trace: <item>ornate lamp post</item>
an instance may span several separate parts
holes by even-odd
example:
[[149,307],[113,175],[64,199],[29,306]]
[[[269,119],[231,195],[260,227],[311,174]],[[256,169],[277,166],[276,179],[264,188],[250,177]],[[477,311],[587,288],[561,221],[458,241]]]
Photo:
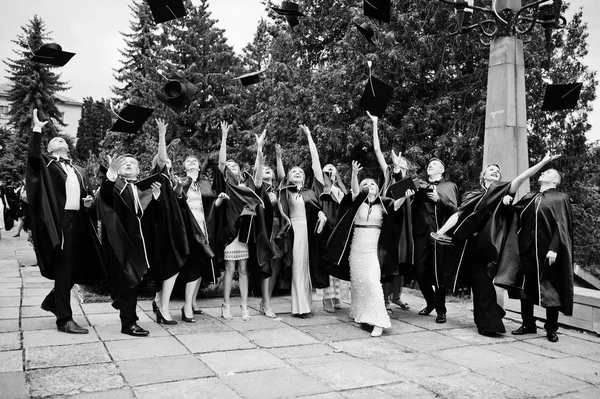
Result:
[[[435,0],[441,3],[451,6],[455,9],[457,18],[457,30],[450,35],[467,34],[478,31],[482,43],[490,45],[483,161],[484,166],[491,163],[498,163],[502,168],[504,181],[512,179],[529,167],[528,157],[524,59],[523,54],[523,39],[533,32],[537,24],[544,29],[549,60],[551,49],[551,30],[565,27],[566,19],[560,15],[562,0],[536,0],[522,7],[522,0],[491,0],[491,7],[481,7],[474,5],[474,0]],[[529,185],[527,181],[519,191],[520,196],[529,190]],[[474,22],[474,11],[483,16]]]

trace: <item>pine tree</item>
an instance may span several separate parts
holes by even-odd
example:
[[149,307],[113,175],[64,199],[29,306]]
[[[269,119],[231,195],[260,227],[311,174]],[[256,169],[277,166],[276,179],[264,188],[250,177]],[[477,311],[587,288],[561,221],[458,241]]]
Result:
[[46,125],[44,132],[50,139],[59,133],[59,126],[64,126],[60,113],[55,103],[55,97],[56,93],[67,90],[67,84],[60,79],[60,75],[53,70],[54,67],[30,61],[33,51],[51,40],[49,34],[46,30],[43,20],[36,15],[22,28],[22,33],[13,41],[18,47],[14,52],[19,58],[3,61],[7,65],[8,79],[13,83],[7,95],[11,106],[9,124],[14,132],[13,142],[14,156],[16,160],[22,162],[20,173],[24,172],[26,156],[26,144],[31,130],[32,116],[33,110],[37,108],[41,118],[49,118],[53,122]]
[[94,101],[92,97],[88,97],[83,100],[81,116],[77,130],[76,157],[80,160],[84,160],[90,157],[92,154],[98,156],[100,151],[100,145],[112,123],[111,114],[107,107],[106,100]]

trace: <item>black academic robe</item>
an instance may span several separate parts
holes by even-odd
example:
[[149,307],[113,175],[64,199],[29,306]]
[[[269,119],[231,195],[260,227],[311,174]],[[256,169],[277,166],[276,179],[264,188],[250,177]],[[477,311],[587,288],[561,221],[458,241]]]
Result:
[[166,167],[161,170],[156,166],[150,174],[161,174],[161,189],[160,200],[151,212],[147,211],[142,220],[142,225],[151,271],[149,278],[155,281],[157,290],[161,289],[162,282],[178,273],[188,257],[190,249],[185,223],[180,208],[179,202],[176,196]]
[[141,282],[150,267],[145,239],[142,229],[142,218],[147,214],[151,214],[158,201],[154,200],[151,188],[141,192],[136,186],[142,207],[141,211],[136,211],[132,192],[123,179],[119,177],[113,182],[107,179],[103,182],[97,195],[99,204],[99,211],[102,223],[102,252],[108,278],[111,297],[115,299]]
[[[198,181],[183,187],[183,197],[179,199],[180,209],[185,223],[188,242],[189,241],[190,253],[188,258],[181,270],[180,278],[186,283],[202,277],[216,284],[217,275],[215,267],[216,260],[214,251],[211,246],[215,239],[215,202],[217,198],[209,183],[205,181]],[[187,195],[190,189],[195,190],[199,190],[202,200],[207,234],[205,235],[202,230],[188,204],[187,199]]]
[[[54,267],[61,253],[62,241],[61,223],[65,206],[66,196],[65,184],[67,175],[63,168],[59,165],[54,157],[41,153],[41,133],[32,133],[29,139],[26,178],[26,191],[28,203],[28,222],[41,275],[50,279],[54,279]],[[100,253],[100,243],[97,231],[97,222],[93,208],[85,208],[83,204],[83,198],[93,194],[86,170],[76,165],[72,165],[76,173],[80,187],[80,209],[77,214],[79,229],[75,246],[73,283],[87,284],[104,279],[104,267]]]
[[[493,182],[489,188],[470,192],[466,194],[458,210],[459,220],[455,227],[449,231],[456,244],[452,258],[457,260],[452,266],[452,273],[457,276],[452,286],[456,289],[458,280],[464,270],[463,265],[469,259],[478,259],[477,264],[483,266],[487,275],[492,279],[496,276],[501,256],[509,256],[503,253],[506,241],[513,226],[510,207],[503,205],[502,200],[509,190],[512,182]],[[469,276],[461,276],[468,279]]]
[[213,181],[213,190],[217,193],[225,192],[231,198],[223,202],[217,213],[217,241],[215,250],[222,260],[225,247],[232,242],[239,234],[239,241],[249,244],[249,271],[252,276],[251,287],[257,287],[257,277],[264,278],[271,276],[270,262],[273,257],[273,253],[270,243],[270,229],[272,229],[272,210],[266,186],[256,187],[253,180],[248,174],[244,174],[245,178],[244,185],[238,185],[236,176],[226,167],[223,173],[217,172]]
[[[316,193],[313,190],[301,188],[300,193],[304,202],[307,222],[307,226],[309,250],[309,264],[311,283],[313,288],[327,288],[329,285],[329,274],[322,263],[321,256],[319,249],[319,236],[316,232],[319,223],[318,216],[319,211],[322,211],[322,206]],[[294,237],[290,217],[289,196],[298,194],[298,190],[297,186],[291,184],[285,179],[281,184],[279,190],[279,204],[282,217],[282,227],[279,235],[286,238],[288,242],[286,247],[290,249],[283,257],[283,264],[286,270],[290,270],[292,265],[292,250]]]
[[[345,196],[340,205],[340,217],[337,224],[328,241],[326,251],[324,256],[328,263],[328,274],[343,280],[350,281],[350,275],[349,256],[355,218],[359,208],[367,200],[367,193],[361,192],[353,201],[351,192]],[[397,273],[398,265],[398,252],[396,247],[399,237],[403,214],[401,210],[394,211],[394,199],[379,196],[376,200],[383,206],[383,221],[378,243],[377,253],[381,271],[382,280]]]
[[[506,272],[501,280],[497,279],[496,284],[508,289],[512,297],[528,298],[534,303],[543,307],[558,307],[566,316],[571,316],[573,309],[573,286],[574,282],[573,267],[573,235],[571,206],[569,197],[555,189],[549,189],[542,192],[530,192],[517,202],[514,207],[517,224],[516,228],[518,235],[518,251],[521,256],[527,255],[535,258],[534,262],[509,263],[502,261],[501,269],[511,269],[510,273]],[[554,265],[549,265],[545,258],[550,249],[558,254]]]
[[[413,219],[412,220],[413,234],[417,243],[428,247],[418,249],[419,253],[423,253],[429,251],[430,233],[438,231],[446,222],[450,216],[457,211],[460,200],[458,188],[455,183],[442,179],[432,184],[422,180],[417,180],[416,185],[419,189],[413,199],[411,206]],[[433,244],[432,262],[433,266],[430,277],[435,284],[437,288],[451,286],[455,278],[449,263],[445,262],[450,248],[435,242]],[[431,188],[435,185],[439,198],[438,202],[431,201],[427,196],[425,191],[419,188],[427,189]]]

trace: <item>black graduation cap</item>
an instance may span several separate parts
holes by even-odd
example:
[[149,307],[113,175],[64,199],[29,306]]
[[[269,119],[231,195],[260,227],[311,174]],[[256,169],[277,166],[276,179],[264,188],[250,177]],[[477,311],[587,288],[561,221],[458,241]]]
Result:
[[61,46],[55,43],[49,43],[41,46],[35,53],[31,60],[38,63],[47,64],[55,66],[64,66],[76,53],[72,53],[63,51]]
[[575,83],[565,84],[550,84],[546,86],[546,90],[542,107],[542,111],[555,111],[575,108],[577,104],[583,83]]
[[289,25],[293,28],[295,26],[299,24],[298,17],[306,15],[299,11],[299,6],[297,3],[286,1],[282,1],[280,8],[276,7],[270,7],[278,14],[284,16]]
[[391,98],[393,88],[375,77],[371,76],[368,81],[361,99],[359,105],[368,111],[373,115],[381,117],[385,110]]
[[151,188],[151,186],[154,182],[158,182],[162,183],[163,180],[161,174],[157,173],[158,174],[153,174],[150,176],[146,178],[135,183],[138,189],[142,191],[146,191],[147,189]]
[[370,24],[366,23],[359,25],[355,22],[354,24],[362,35],[364,36],[369,43],[376,46],[375,42],[371,39],[374,37],[374,31],[371,26]]
[[183,3],[183,0],[147,0],[151,10],[155,23],[159,24],[165,22],[179,18],[187,15],[187,12]]
[[153,113],[154,109],[128,104],[117,115],[117,120],[111,128],[110,130],[125,133],[136,133],[142,126],[152,113]]
[[155,92],[157,99],[165,104],[176,112],[181,112],[187,109],[193,100],[193,96],[197,93],[197,87],[181,75],[177,73],[173,73],[170,77],[169,80],[161,90]]
[[364,15],[384,22],[389,23],[391,19],[391,0],[363,0],[364,10]]
[[412,178],[408,177],[395,183],[390,186],[388,191],[391,192],[394,199],[404,198],[406,191],[410,189],[415,192],[417,191],[415,184]]
[[260,70],[262,71],[252,72],[239,76],[233,79],[239,79],[244,87],[245,86],[255,84],[259,82],[260,82],[260,75],[266,70]]

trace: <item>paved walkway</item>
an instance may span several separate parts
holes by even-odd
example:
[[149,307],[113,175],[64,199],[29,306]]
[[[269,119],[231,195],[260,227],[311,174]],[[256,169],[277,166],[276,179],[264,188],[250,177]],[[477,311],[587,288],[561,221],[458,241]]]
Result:
[[[73,305],[76,322],[91,327],[89,335],[70,335],[56,331],[54,319],[38,307],[52,283],[39,276],[32,250],[25,238],[3,238],[0,244],[0,398],[53,397],[99,398],[262,398],[301,397],[325,399],[344,398],[539,398],[600,398],[600,337],[562,328],[559,343],[551,344],[542,334],[517,338],[509,334],[500,338],[489,338],[478,335],[472,322],[471,303],[449,303],[448,323],[439,326],[432,317],[418,316],[416,312],[423,304],[422,298],[411,289],[403,297],[411,306],[411,311],[395,310],[391,328],[380,338],[375,338],[348,319],[347,308],[331,316],[320,311],[308,319],[291,318],[289,298],[276,298],[274,309],[281,316],[273,320],[257,314],[259,299],[252,299],[253,319],[244,323],[234,309],[234,321],[220,319],[220,298],[203,301],[205,311],[196,324],[185,323],[166,328],[153,322],[149,301],[139,303],[140,325],[152,332],[149,338],[135,338],[120,334],[118,314],[107,304],[79,304],[74,296]],[[177,320],[182,303],[173,300],[172,313]],[[505,320],[508,331],[519,327],[515,320]],[[313,308],[321,309],[316,300]]]

